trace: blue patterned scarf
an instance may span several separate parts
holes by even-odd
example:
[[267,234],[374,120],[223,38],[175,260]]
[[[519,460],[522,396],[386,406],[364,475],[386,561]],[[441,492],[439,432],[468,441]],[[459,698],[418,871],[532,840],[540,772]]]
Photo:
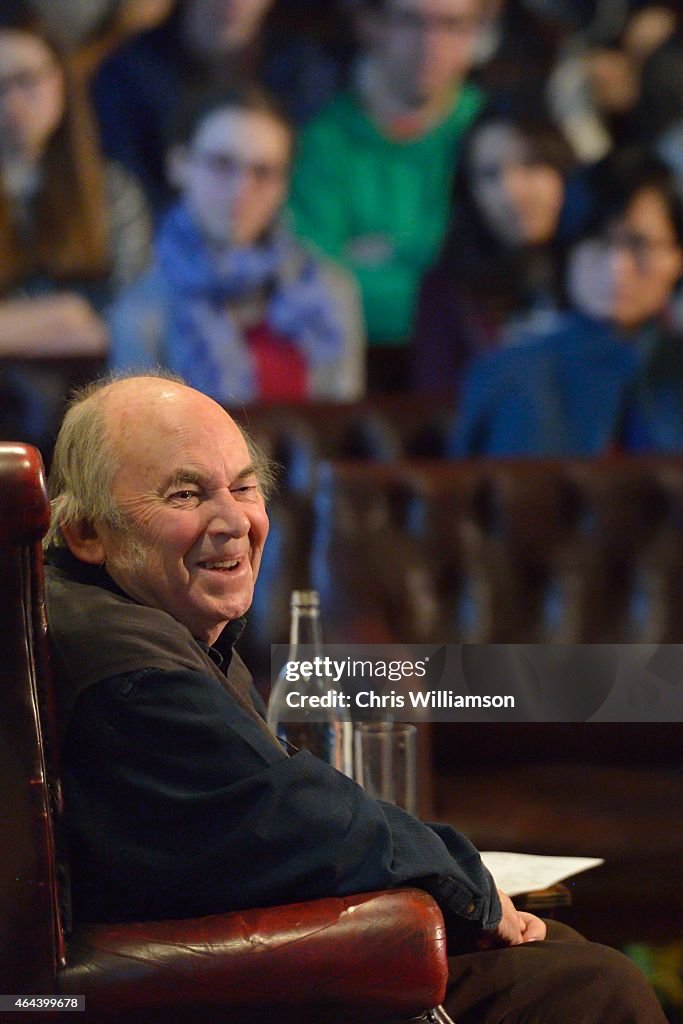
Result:
[[335,298],[325,280],[314,256],[304,250],[279,222],[259,244],[228,249],[217,253],[207,245],[185,205],[181,202],[168,212],[161,224],[156,243],[157,260],[169,286],[171,312],[165,348],[165,364],[180,374],[194,387],[224,404],[258,400],[254,365],[248,345],[229,307],[264,292],[266,296],[265,322],[274,331],[292,341],[311,369],[339,358],[343,342],[341,322]]

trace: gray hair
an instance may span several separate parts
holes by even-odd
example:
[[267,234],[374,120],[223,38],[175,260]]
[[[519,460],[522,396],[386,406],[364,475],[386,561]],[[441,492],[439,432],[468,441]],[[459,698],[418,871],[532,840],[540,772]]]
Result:
[[[120,454],[107,433],[102,395],[107,388],[116,382],[137,377],[156,378],[180,384],[186,384],[179,375],[159,369],[141,372],[111,373],[93,381],[73,394],[59,430],[48,479],[48,491],[51,502],[51,523],[43,542],[44,549],[66,546],[61,528],[72,523],[99,521],[122,533],[128,532],[129,523],[113,497],[113,481],[120,464]],[[262,450],[240,424],[236,424],[244,438],[264,501],[268,501],[276,486],[277,466]]]

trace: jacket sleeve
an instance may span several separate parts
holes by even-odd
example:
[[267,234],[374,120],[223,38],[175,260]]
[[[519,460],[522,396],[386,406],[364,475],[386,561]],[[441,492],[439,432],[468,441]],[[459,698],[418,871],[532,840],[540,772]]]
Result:
[[107,679],[88,688],[78,699],[66,737],[64,755],[65,806],[70,840],[75,918],[82,920],[113,920],[185,917],[346,894],[414,883],[432,893],[445,911],[452,946],[497,923],[501,913],[494,884],[471,843],[447,826],[428,827],[396,807],[370,799],[362,788],[307,752],[288,757],[213,679],[199,672],[163,672],[151,669]]

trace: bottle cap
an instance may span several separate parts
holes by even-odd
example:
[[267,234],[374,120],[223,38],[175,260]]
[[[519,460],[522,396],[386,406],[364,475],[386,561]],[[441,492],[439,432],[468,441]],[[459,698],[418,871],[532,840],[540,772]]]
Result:
[[311,607],[318,608],[320,604],[319,595],[316,590],[293,590],[291,596],[291,607],[304,608]]

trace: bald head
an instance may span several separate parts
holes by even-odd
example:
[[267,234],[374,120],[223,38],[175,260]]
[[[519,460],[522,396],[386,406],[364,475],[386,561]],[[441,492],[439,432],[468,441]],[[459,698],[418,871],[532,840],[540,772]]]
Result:
[[169,425],[177,426],[185,415],[192,414],[192,410],[209,410],[232,421],[228,413],[212,399],[174,377],[139,375],[105,381],[85,392],[80,400],[76,399],[72,406],[88,403],[99,406],[107,424],[107,432],[113,437],[134,430],[151,430],[165,422]]
[[117,462],[134,454],[152,438],[160,434],[178,434],[191,432],[195,424],[208,418],[232,425],[237,432],[242,433],[228,413],[211,398],[180,382],[161,378],[140,376],[117,380],[92,395],[88,400],[99,403],[104,424],[106,442],[111,451],[116,453]]

